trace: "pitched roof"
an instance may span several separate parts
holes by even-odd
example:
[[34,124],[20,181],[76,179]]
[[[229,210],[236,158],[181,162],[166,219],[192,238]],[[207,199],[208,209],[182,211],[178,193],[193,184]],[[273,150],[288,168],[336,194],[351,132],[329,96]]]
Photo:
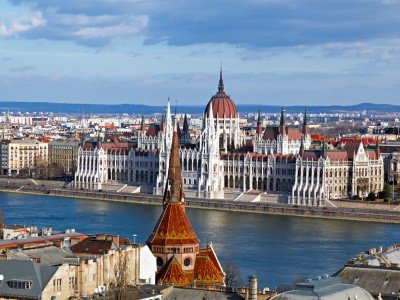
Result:
[[164,210],[161,215],[153,231],[147,240],[147,244],[152,245],[171,245],[194,244],[198,244],[199,240],[196,235],[186,215],[184,210],[184,206],[179,202],[169,202]]
[[193,271],[183,271],[179,263],[173,255],[164,266],[160,270],[157,274],[157,282],[164,284],[171,284],[175,286],[185,286],[190,285],[193,281]]
[[111,250],[118,248],[115,245],[112,240],[99,240],[94,237],[88,237],[83,240],[75,244],[70,247],[71,251],[76,254],[100,255],[107,253]]
[[196,257],[194,269],[194,278],[197,284],[202,285],[213,285],[218,284],[223,285],[224,281],[225,275],[213,249],[209,244],[207,247],[200,250]]
[[376,297],[381,293],[384,298],[389,297],[393,295],[397,295],[400,289],[400,270],[397,268],[366,267],[365,267],[360,267],[346,266],[336,274],[342,283],[354,284],[364,289]]
[[[24,299],[40,299],[41,294],[44,289],[50,280],[54,275],[58,269],[58,267],[52,266],[44,266],[30,260],[16,260],[12,259],[8,260],[0,261],[0,272],[4,277],[2,284],[0,284],[0,297],[17,299],[15,298]],[[31,282],[31,288],[27,289],[13,288],[13,281],[27,281]]]
[[7,259],[27,259],[27,260],[31,259],[43,265],[61,265],[64,259],[69,258],[76,257],[73,253],[69,251],[64,249],[60,249],[53,245],[49,245],[51,246],[40,247],[29,249],[17,249],[8,251],[7,255]]
[[[263,138],[265,140],[276,140],[278,136],[280,133],[280,126],[267,126],[264,131]],[[292,126],[285,126],[284,124],[284,134],[286,134],[287,135],[289,140],[301,140],[301,132],[298,127]]]

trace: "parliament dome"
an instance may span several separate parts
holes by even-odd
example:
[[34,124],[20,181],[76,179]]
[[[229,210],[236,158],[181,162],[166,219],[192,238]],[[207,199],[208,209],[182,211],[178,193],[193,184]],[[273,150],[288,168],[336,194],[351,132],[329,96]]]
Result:
[[211,98],[206,107],[204,113],[205,117],[209,118],[209,113],[210,105],[212,105],[213,117],[216,118],[225,118],[230,119],[235,118],[238,116],[236,107],[234,103],[230,98],[224,91],[224,86],[222,76],[222,71],[221,69],[218,88],[218,92]]

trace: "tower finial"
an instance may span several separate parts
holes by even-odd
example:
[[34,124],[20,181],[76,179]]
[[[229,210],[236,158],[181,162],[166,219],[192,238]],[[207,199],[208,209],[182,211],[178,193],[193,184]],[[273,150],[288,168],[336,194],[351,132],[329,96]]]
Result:
[[222,61],[221,59],[220,75],[219,83],[218,86],[218,90],[219,92],[223,92],[224,91],[224,87],[222,73]]
[[284,112],[284,108],[282,106],[281,110],[280,123],[281,126],[285,124]]
[[261,112],[259,108],[258,115],[258,117],[256,130],[256,134],[260,136],[261,136],[262,132],[261,116]]

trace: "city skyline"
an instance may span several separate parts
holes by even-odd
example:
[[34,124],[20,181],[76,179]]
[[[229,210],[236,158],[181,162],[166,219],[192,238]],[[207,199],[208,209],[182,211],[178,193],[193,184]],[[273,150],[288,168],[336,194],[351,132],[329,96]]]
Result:
[[0,3],[0,101],[42,101],[76,103],[124,103],[163,105],[169,95],[183,104],[205,105],[216,90],[221,59],[223,63],[225,88],[237,104],[296,105],[356,104],[363,102],[397,104],[399,91],[400,37],[396,29],[399,25],[400,1],[393,0],[371,1],[270,1],[220,2],[211,4],[205,1],[191,3],[177,2],[168,5],[155,1],[95,1],[53,1],[11,0]]

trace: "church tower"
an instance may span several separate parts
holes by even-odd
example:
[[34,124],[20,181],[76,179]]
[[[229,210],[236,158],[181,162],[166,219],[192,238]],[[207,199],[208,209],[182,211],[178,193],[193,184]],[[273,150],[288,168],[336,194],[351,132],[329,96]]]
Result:
[[182,182],[182,174],[179,156],[179,149],[177,127],[175,122],[170,153],[168,172],[163,200],[163,211],[155,227],[146,242],[154,255],[156,256],[158,269],[156,278],[158,284],[169,284],[177,286],[188,286],[194,283],[198,286],[209,286],[224,285],[224,281],[225,275],[220,265],[216,255],[211,245],[207,245],[206,249],[199,249],[199,240],[190,223],[185,213],[185,204],[183,187]]

